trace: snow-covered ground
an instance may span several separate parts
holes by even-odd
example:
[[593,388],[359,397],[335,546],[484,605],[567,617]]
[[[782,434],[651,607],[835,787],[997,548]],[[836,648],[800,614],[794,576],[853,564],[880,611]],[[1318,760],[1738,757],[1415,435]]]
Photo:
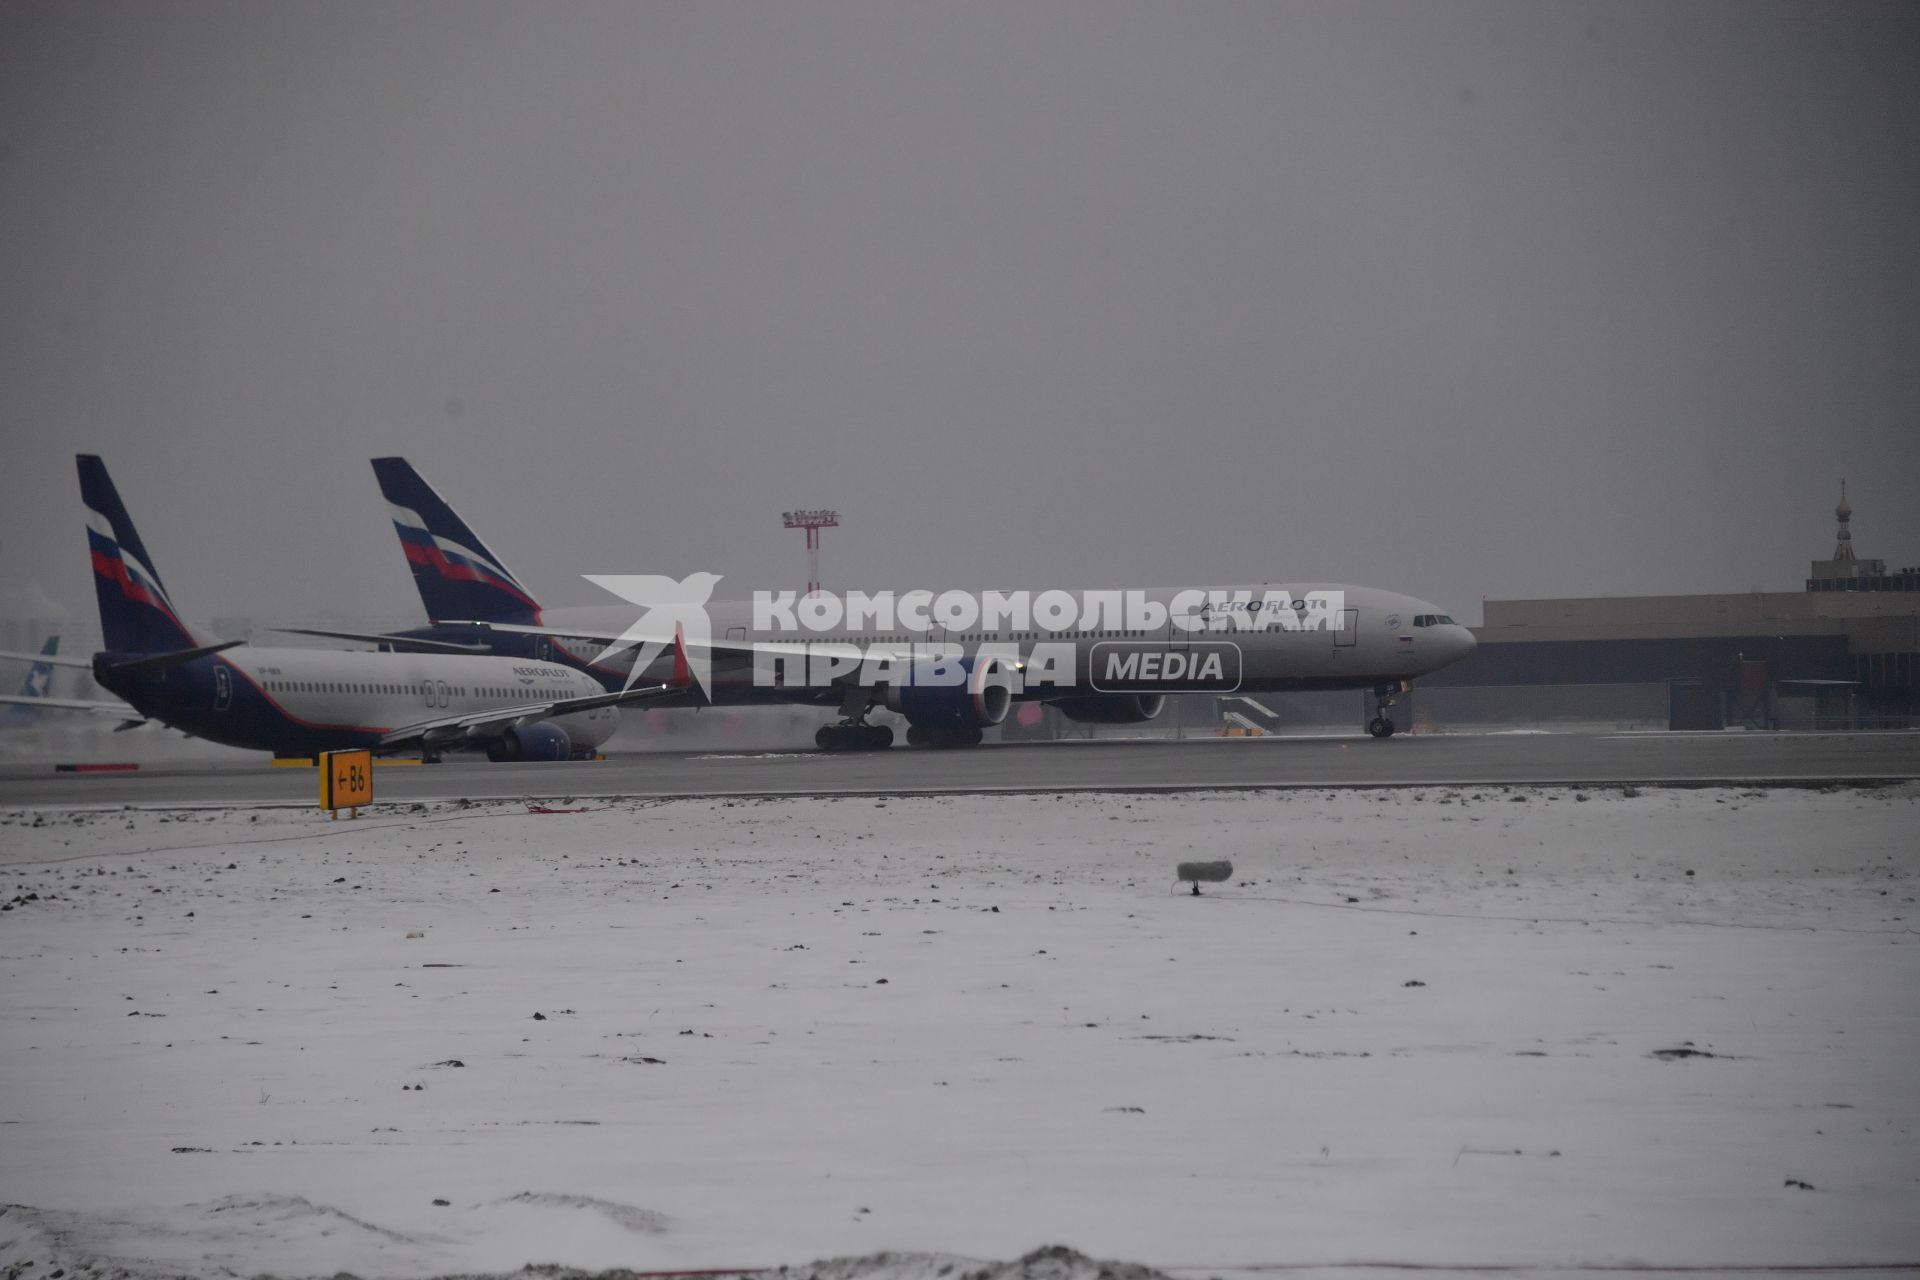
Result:
[[[82,1272],[407,1276],[514,1269],[529,1262],[644,1269],[766,1266],[894,1248],[1009,1259],[1049,1240],[1190,1275],[1285,1263],[1776,1265],[1920,1260],[1920,937],[1915,934],[1920,786],[1857,791],[1431,789],[1423,791],[677,801],[534,815],[523,805],[382,807],[351,823],[291,810],[0,814],[0,1061],[0,1268]],[[1237,875],[1198,900],[1174,889],[1176,862],[1229,857]]]

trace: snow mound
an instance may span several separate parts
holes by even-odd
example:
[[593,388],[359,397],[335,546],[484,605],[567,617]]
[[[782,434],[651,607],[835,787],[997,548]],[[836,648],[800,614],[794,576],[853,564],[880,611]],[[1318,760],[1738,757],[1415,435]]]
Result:
[[[510,1272],[448,1271],[420,1247],[445,1241],[412,1238],[298,1196],[237,1196],[185,1207],[160,1217],[141,1213],[114,1218],[9,1205],[0,1207],[0,1275],[72,1273],[125,1280],[181,1280],[212,1275],[274,1277],[328,1276],[330,1280],[435,1276],[439,1280],[626,1280],[643,1275],[658,1279],[674,1273],[531,1264]],[[946,1253],[884,1252],[739,1275],[742,1280],[1168,1280],[1164,1273],[1139,1264],[1097,1260],[1065,1246],[1049,1245],[1010,1262],[986,1262]],[[527,1193],[499,1202],[548,1209],[591,1209],[631,1230],[660,1231],[656,1215],[624,1205],[582,1197]]]
[[831,1259],[800,1267],[785,1267],[764,1274],[784,1280],[1166,1280],[1164,1273],[1140,1264],[1097,1260],[1066,1246],[1048,1244],[1010,1262],[982,1262],[948,1254],[884,1252],[864,1256]]

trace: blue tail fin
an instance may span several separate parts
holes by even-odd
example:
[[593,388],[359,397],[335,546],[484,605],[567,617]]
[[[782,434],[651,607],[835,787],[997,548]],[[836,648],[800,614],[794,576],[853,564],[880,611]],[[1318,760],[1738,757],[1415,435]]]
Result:
[[81,492],[87,515],[89,547],[105,646],[110,651],[126,653],[160,653],[194,647],[200,642],[179,618],[99,456],[77,455]]
[[[48,696],[53,672],[52,666],[44,661],[32,665],[18,692],[18,696],[25,698],[42,698]],[[41,713],[38,708],[11,702],[0,709],[0,726],[11,729],[27,727],[38,722]],[[48,638],[40,652],[50,657],[58,652],[59,637],[55,635]]]
[[427,614],[431,620],[521,622],[537,620],[540,606],[506,567],[403,457],[373,458],[374,469]]

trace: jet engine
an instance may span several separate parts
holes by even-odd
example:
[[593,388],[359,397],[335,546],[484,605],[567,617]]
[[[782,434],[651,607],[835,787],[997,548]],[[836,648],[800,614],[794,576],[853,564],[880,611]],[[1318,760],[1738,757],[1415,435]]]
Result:
[[488,743],[486,750],[488,759],[494,762],[557,761],[570,759],[574,745],[565,730],[550,722],[543,721],[511,729]]
[[911,668],[910,683],[886,688],[885,707],[905,716],[909,722],[909,745],[965,745],[979,742],[984,728],[1000,724],[1006,717],[1019,682],[1018,672],[1004,658],[972,656],[922,662]]

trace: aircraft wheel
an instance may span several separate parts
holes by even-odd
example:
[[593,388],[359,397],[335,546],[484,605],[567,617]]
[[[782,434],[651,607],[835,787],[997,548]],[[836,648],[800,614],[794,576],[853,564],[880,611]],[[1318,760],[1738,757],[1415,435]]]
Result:
[[817,730],[815,738],[816,746],[819,750],[830,752],[839,750],[843,747],[842,736],[835,725],[823,725]]
[[957,727],[952,734],[952,741],[954,745],[967,746],[978,745],[983,741],[984,731],[979,725]]
[[1396,725],[1390,718],[1382,717],[1384,727],[1381,736],[1384,738],[1388,738],[1394,735],[1397,729]]
[[910,724],[906,733],[906,740],[909,747],[923,748],[935,745],[936,739],[935,732],[928,727],[916,724]]
[[890,749],[894,741],[894,733],[892,727],[885,725],[863,725],[865,749],[878,751]]
[[1384,738],[1391,733],[1391,724],[1383,717],[1377,716],[1368,723],[1368,733],[1377,738]]

